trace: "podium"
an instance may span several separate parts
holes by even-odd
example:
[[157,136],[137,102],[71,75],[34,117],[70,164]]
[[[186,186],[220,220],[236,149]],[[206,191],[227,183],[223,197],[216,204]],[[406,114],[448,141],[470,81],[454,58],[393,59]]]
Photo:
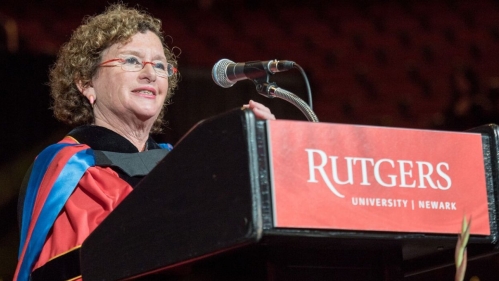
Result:
[[[436,233],[356,230],[328,228],[277,227],[276,222],[272,159],[269,146],[268,122],[256,120],[251,111],[237,109],[222,115],[201,121],[182,138],[174,148],[84,242],[81,249],[81,267],[83,280],[121,280],[146,278],[161,274],[164,278],[156,280],[328,280],[343,278],[350,280],[403,280],[404,276],[439,265],[453,263],[453,253],[458,233]],[[483,147],[484,176],[489,234],[471,236],[468,249],[469,255],[495,252],[497,241],[496,207],[498,176],[497,144],[498,138],[496,125],[489,125],[474,130],[480,134]]]

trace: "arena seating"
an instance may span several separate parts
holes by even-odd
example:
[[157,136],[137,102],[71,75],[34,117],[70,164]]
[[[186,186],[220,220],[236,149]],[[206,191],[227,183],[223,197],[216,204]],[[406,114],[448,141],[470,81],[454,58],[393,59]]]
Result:
[[[293,60],[306,70],[312,83],[315,109],[322,121],[430,128],[435,127],[435,120],[449,105],[451,98],[450,76],[458,68],[465,66],[475,71],[479,77],[480,95],[488,96],[491,81],[499,76],[499,16],[499,4],[494,0],[460,1],[314,1],[307,3],[272,1],[270,5],[264,1],[220,1],[213,1],[210,7],[198,7],[196,1],[170,4],[159,1],[142,1],[141,6],[162,19],[165,31],[171,38],[166,41],[182,49],[179,62],[183,66],[209,68],[222,57],[237,61],[280,59]],[[59,0],[36,2],[19,7],[11,0],[0,5],[0,11],[15,18],[20,28],[21,48],[24,52],[49,54],[54,55],[60,45],[67,40],[72,30],[78,26],[83,15],[98,13],[104,6],[93,1],[85,1],[78,11]],[[51,5],[61,4],[62,12],[55,12]]]

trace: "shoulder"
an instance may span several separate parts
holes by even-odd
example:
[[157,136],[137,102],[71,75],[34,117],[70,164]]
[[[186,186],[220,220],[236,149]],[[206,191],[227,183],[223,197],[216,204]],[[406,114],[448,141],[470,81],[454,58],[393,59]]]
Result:
[[74,139],[66,137],[64,139],[57,143],[51,145],[47,147],[38,154],[32,165],[28,181],[26,182],[28,190],[32,189],[37,190],[42,185],[51,186],[60,178],[75,177],[77,171],[81,171],[80,175],[90,167],[94,165],[95,161],[93,151],[86,145],[77,143]]
[[37,156],[37,160],[41,155],[55,155],[60,153],[65,154],[73,154],[79,151],[90,148],[89,146],[85,144],[81,144],[78,142],[73,138],[69,136],[65,136],[62,140],[58,142],[48,146],[40,152],[41,153]]
[[88,161],[93,159],[93,153],[89,146],[82,144],[77,143],[75,140],[69,137],[65,137],[64,139],[57,143],[51,145],[45,148],[36,158],[32,167],[36,170],[44,167],[48,167],[54,165],[60,167],[66,163],[70,162],[71,159],[77,156],[82,160]]

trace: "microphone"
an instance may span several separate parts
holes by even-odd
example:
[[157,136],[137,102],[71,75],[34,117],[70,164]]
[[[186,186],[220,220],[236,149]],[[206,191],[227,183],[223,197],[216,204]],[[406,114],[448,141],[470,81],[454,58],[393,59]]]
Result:
[[269,74],[273,74],[279,72],[286,71],[293,68],[296,62],[283,60],[281,61],[276,60],[264,61],[253,61],[242,63],[234,63],[233,61],[226,59],[222,59],[213,66],[212,73],[212,78],[216,84],[224,88],[228,88],[234,85],[238,81],[246,79],[252,80],[265,77]]

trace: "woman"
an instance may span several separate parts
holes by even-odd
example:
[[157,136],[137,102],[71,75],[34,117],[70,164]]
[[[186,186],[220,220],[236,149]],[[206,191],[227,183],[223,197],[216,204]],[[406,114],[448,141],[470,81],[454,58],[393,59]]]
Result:
[[[165,105],[171,97],[178,81],[177,63],[174,55],[164,42],[160,21],[143,12],[120,5],[113,5],[102,14],[87,19],[74,33],[68,43],[63,46],[50,76],[51,94],[54,101],[53,108],[56,118],[72,126],[80,126],[73,130],[60,142],[45,149],[37,158],[32,168],[27,186],[21,193],[21,241],[19,260],[14,279],[23,280],[64,280],[81,278],[78,271],[69,270],[74,264],[68,264],[68,257],[75,253],[86,238],[119,203],[132,191],[133,186],[172,148],[166,145],[157,144],[149,135],[161,131],[162,120]],[[252,101],[244,107],[251,109],[260,119],[275,119],[269,109],[258,103]]]

